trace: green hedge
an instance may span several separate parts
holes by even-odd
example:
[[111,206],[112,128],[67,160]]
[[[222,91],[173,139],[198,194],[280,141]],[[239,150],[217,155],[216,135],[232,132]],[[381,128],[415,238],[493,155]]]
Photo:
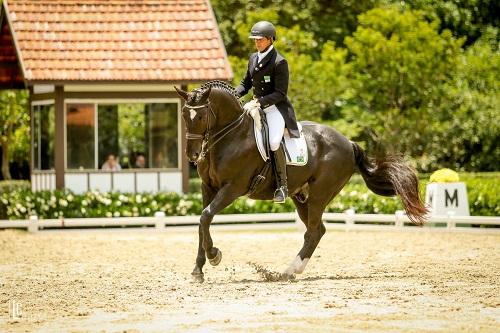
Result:
[[0,181],[0,193],[9,192],[16,190],[25,189],[27,189],[26,190],[31,188],[31,185],[29,181],[25,180],[4,180]]
[[[113,193],[101,193],[94,191],[79,195],[66,191],[52,191],[32,192],[28,189],[22,188],[0,194],[0,219],[24,219],[32,215],[37,215],[41,218],[106,217],[151,216],[157,211],[164,211],[167,216],[184,215],[199,215],[202,209],[201,193],[191,193],[180,195],[173,193],[149,193],[135,194]],[[397,198],[378,196],[369,191],[360,179],[355,177],[327,207],[326,212],[342,212],[352,207],[359,213],[392,213],[403,208]],[[469,176],[460,178],[467,183],[471,215],[500,216],[500,198],[498,188],[498,174],[494,177],[479,177]],[[270,201],[256,201],[244,197],[237,200],[222,212],[224,214],[274,212],[290,212],[295,210],[292,200],[288,199],[285,204],[281,205],[274,204]],[[423,190],[426,182],[420,183]]]

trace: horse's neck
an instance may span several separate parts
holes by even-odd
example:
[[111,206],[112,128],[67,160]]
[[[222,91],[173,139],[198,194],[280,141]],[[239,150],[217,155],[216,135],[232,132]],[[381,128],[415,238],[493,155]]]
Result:
[[225,96],[221,93],[219,93],[213,97],[213,106],[214,112],[216,116],[216,120],[214,126],[214,130],[222,129],[223,128],[240,117],[243,111],[238,101],[232,98]]

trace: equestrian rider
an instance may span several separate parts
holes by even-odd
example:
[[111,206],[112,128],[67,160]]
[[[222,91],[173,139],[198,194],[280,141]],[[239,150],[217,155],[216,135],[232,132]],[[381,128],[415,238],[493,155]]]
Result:
[[276,39],[276,30],[272,23],[265,21],[260,21],[252,27],[249,38],[254,39],[255,45],[258,52],[252,54],[249,59],[247,71],[236,91],[240,97],[245,96],[253,86],[254,99],[243,106],[246,111],[256,108],[262,108],[266,116],[269,129],[269,137],[272,159],[277,181],[277,188],[275,192],[273,201],[277,203],[284,203],[288,194],[286,170],[286,159],[284,150],[281,144],[285,126],[291,137],[300,137],[293,107],[287,96],[289,77],[288,63],[281,54],[274,49],[273,43]]

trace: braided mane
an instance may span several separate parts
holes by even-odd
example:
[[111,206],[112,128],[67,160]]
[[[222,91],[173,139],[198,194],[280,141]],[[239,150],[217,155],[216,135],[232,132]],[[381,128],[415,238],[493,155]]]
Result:
[[200,95],[205,91],[210,88],[216,88],[226,92],[235,98],[241,106],[241,102],[239,100],[239,96],[236,92],[235,88],[233,87],[229,84],[223,81],[219,80],[213,80],[207,82],[203,84],[199,87],[193,90],[197,92],[196,96],[197,95]]

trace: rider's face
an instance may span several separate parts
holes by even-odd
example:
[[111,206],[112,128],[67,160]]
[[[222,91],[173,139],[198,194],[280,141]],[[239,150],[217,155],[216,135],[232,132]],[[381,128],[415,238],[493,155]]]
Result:
[[265,37],[264,38],[256,39],[254,39],[256,48],[259,52],[263,52],[268,46],[272,44],[272,42],[271,38]]

